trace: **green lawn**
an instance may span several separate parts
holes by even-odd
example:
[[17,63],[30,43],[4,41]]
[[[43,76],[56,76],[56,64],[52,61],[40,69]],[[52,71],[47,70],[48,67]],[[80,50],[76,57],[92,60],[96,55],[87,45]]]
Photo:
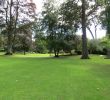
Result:
[[36,55],[30,55],[25,56],[19,55],[15,55],[10,57],[2,56],[0,56],[0,100],[110,100],[110,60],[100,56],[91,56],[91,60],[80,60],[80,56],[70,57],[62,57],[58,59],[50,57],[47,57],[50,55],[37,55],[39,57],[36,57]]

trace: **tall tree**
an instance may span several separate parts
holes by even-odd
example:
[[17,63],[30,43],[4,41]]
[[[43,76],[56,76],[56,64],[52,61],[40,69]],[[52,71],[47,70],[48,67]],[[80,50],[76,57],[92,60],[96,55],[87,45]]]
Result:
[[[109,0],[105,0],[105,11],[102,13],[104,13],[104,17],[102,21],[103,25],[106,29],[106,32],[108,40],[108,45],[110,45],[109,43],[110,37],[110,1]],[[108,46],[107,51],[107,58],[110,58],[110,46]]]
[[5,28],[4,28],[7,32],[8,41],[7,42],[7,49],[6,53],[7,55],[11,55],[13,52],[12,48],[14,44],[13,44],[15,39],[16,33],[17,35],[16,28],[17,28],[21,25],[27,23],[28,23],[34,20],[35,16],[34,17],[35,13],[35,5],[32,1],[28,2],[28,0],[6,0],[3,7],[2,8],[4,11],[5,9],[4,19],[5,17]]
[[56,58],[57,56],[58,58],[59,51],[60,49],[59,44],[60,44],[58,40],[59,38],[59,33],[57,31],[58,26],[57,28],[58,24],[58,14],[54,4],[56,2],[53,0],[47,0],[44,5],[44,11],[42,12],[43,18],[43,22],[42,20],[43,24],[43,29],[46,31],[47,35],[48,39],[47,37],[48,43],[48,45],[51,52],[53,50]]
[[86,11],[86,1],[84,0],[82,0],[82,18],[81,16],[82,24],[82,33],[83,31],[82,40],[82,57],[80,58],[84,59],[88,59],[90,57],[88,55],[87,42],[86,29],[86,13],[85,15]]

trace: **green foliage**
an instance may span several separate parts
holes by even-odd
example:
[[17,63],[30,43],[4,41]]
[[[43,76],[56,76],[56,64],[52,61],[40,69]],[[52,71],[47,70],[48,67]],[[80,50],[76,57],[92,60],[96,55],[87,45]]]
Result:
[[43,32],[41,24],[41,20],[38,19],[33,27],[35,33],[34,40],[35,38],[34,47],[34,51],[37,53],[48,53],[47,46],[47,39],[46,38],[48,37],[46,37],[44,32]]
[[[69,52],[74,49],[77,52],[84,53],[82,52],[83,50],[86,55],[87,53],[86,28],[92,30],[90,28],[93,23],[93,22],[97,22],[94,25],[99,23],[99,13],[96,12],[100,10],[99,9],[103,10],[103,11],[100,16],[102,23],[103,27],[105,27],[109,35],[110,23],[109,19],[110,15],[110,4],[109,0],[77,0],[67,0],[63,2],[60,6],[56,6],[56,1],[54,0],[48,0],[44,1],[44,5],[40,16],[36,17],[35,12],[35,4],[30,0],[30,3],[26,1],[18,0],[10,0],[10,2],[6,1],[1,1],[2,5],[1,4],[0,15],[0,27],[2,28],[2,32],[5,36],[4,40],[2,40],[6,42],[4,44],[5,49],[7,46],[7,51],[12,51],[12,48],[16,48],[16,50],[19,49],[19,50],[24,48],[33,49],[35,49],[31,51],[36,51],[40,53],[43,53],[48,51],[47,49],[57,54],[59,54],[60,51]],[[88,46],[90,50],[97,50],[102,51],[102,47],[98,45],[94,44],[95,40],[94,42],[90,42],[89,46]],[[75,37],[76,30],[83,28],[84,28],[85,32],[84,30],[83,38],[76,36]],[[85,20],[82,20],[82,15],[85,15]],[[34,40],[31,36],[35,36]],[[109,46],[109,42],[105,43]],[[2,46],[2,42],[0,38],[1,44]],[[24,13],[25,19],[23,16]],[[84,9],[85,7],[85,11],[83,11]],[[32,43],[33,48],[31,46]],[[36,20],[33,22],[31,21]],[[5,10],[4,8],[5,5]],[[106,45],[105,48],[107,47]]]
[[106,48],[110,48],[110,41],[108,37],[105,37],[101,39],[101,44]]
[[[0,11],[4,11],[2,12],[0,12],[0,27],[1,25],[3,29],[3,33],[2,31],[3,34],[4,32],[7,37],[7,47],[6,45],[7,49],[6,54],[11,55],[13,54],[13,50],[12,49],[15,41],[15,37],[18,36],[18,32],[19,34],[18,29],[22,30],[20,29],[27,26],[30,26],[26,24],[32,22],[33,19],[34,21],[35,17],[35,8],[36,8],[34,3],[32,1],[28,2],[27,0],[23,1],[25,0],[5,0],[1,6],[0,4],[1,8],[0,8],[1,10]],[[0,2],[2,2],[1,0]],[[1,21],[2,19],[2,23]],[[24,29],[23,30],[24,32]]]
[[108,0],[106,0],[104,4],[104,10],[101,12],[100,19],[102,23],[102,27],[106,29],[106,32],[109,38],[110,38],[110,1]]
[[62,4],[59,12],[61,17],[60,18],[61,21],[63,21],[63,24],[66,25],[67,28],[65,29],[68,30],[68,29],[76,31],[78,29],[80,21],[81,13],[81,7],[79,6],[78,5],[76,1],[75,0],[71,1],[73,0],[69,0],[67,1]]
[[47,47],[47,43],[46,40],[37,40],[36,38],[35,45],[35,52],[38,53],[48,53]]
[[101,54],[106,55],[107,53],[107,51],[110,47],[110,42],[108,38],[106,37],[104,37],[104,38],[96,40],[89,40],[88,43],[89,53],[94,54]]
[[[43,18],[42,22],[43,24],[43,28],[46,32],[47,37],[47,41],[48,47],[50,51],[54,51],[55,55],[57,55],[58,57],[58,55],[60,51],[60,50],[64,50],[65,52],[69,52],[69,54],[74,47],[75,49],[74,44],[74,38],[73,40],[74,34],[78,28],[78,19],[79,19],[77,15],[79,15],[79,13],[75,16],[72,16],[77,13],[79,8],[74,1],[72,4],[75,4],[74,5],[72,9],[68,7],[66,3],[63,4],[62,5],[59,9],[55,8],[55,5],[51,2],[46,2],[44,6],[45,10],[42,12]],[[68,2],[67,3],[71,4],[71,2],[72,1]],[[66,11],[68,10],[66,9],[71,9],[71,10]],[[71,15],[72,17],[68,17]]]

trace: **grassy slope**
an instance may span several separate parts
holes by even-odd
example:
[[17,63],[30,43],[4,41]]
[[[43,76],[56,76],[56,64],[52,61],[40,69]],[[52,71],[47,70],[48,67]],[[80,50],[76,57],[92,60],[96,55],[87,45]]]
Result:
[[27,58],[21,57],[17,55],[18,56],[11,57],[7,57],[1,56],[0,59],[0,100],[110,100],[110,60],[106,59],[103,59],[103,57],[96,56],[92,56],[92,59],[88,60],[79,60],[79,57],[69,57],[56,59],[54,58],[36,58],[28,57],[27,55]]

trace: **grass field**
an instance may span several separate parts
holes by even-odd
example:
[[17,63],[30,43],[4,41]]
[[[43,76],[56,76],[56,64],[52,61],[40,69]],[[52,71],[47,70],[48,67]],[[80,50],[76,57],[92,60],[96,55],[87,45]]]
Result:
[[28,55],[24,56],[20,55],[16,55],[12,56],[0,56],[0,100],[110,100],[110,60],[108,59],[104,59],[104,57],[100,56],[91,56],[91,59],[87,60],[80,60],[80,56],[66,57],[62,57],[57,59],[55,58],[49,57],[49,55],[36,55]]

